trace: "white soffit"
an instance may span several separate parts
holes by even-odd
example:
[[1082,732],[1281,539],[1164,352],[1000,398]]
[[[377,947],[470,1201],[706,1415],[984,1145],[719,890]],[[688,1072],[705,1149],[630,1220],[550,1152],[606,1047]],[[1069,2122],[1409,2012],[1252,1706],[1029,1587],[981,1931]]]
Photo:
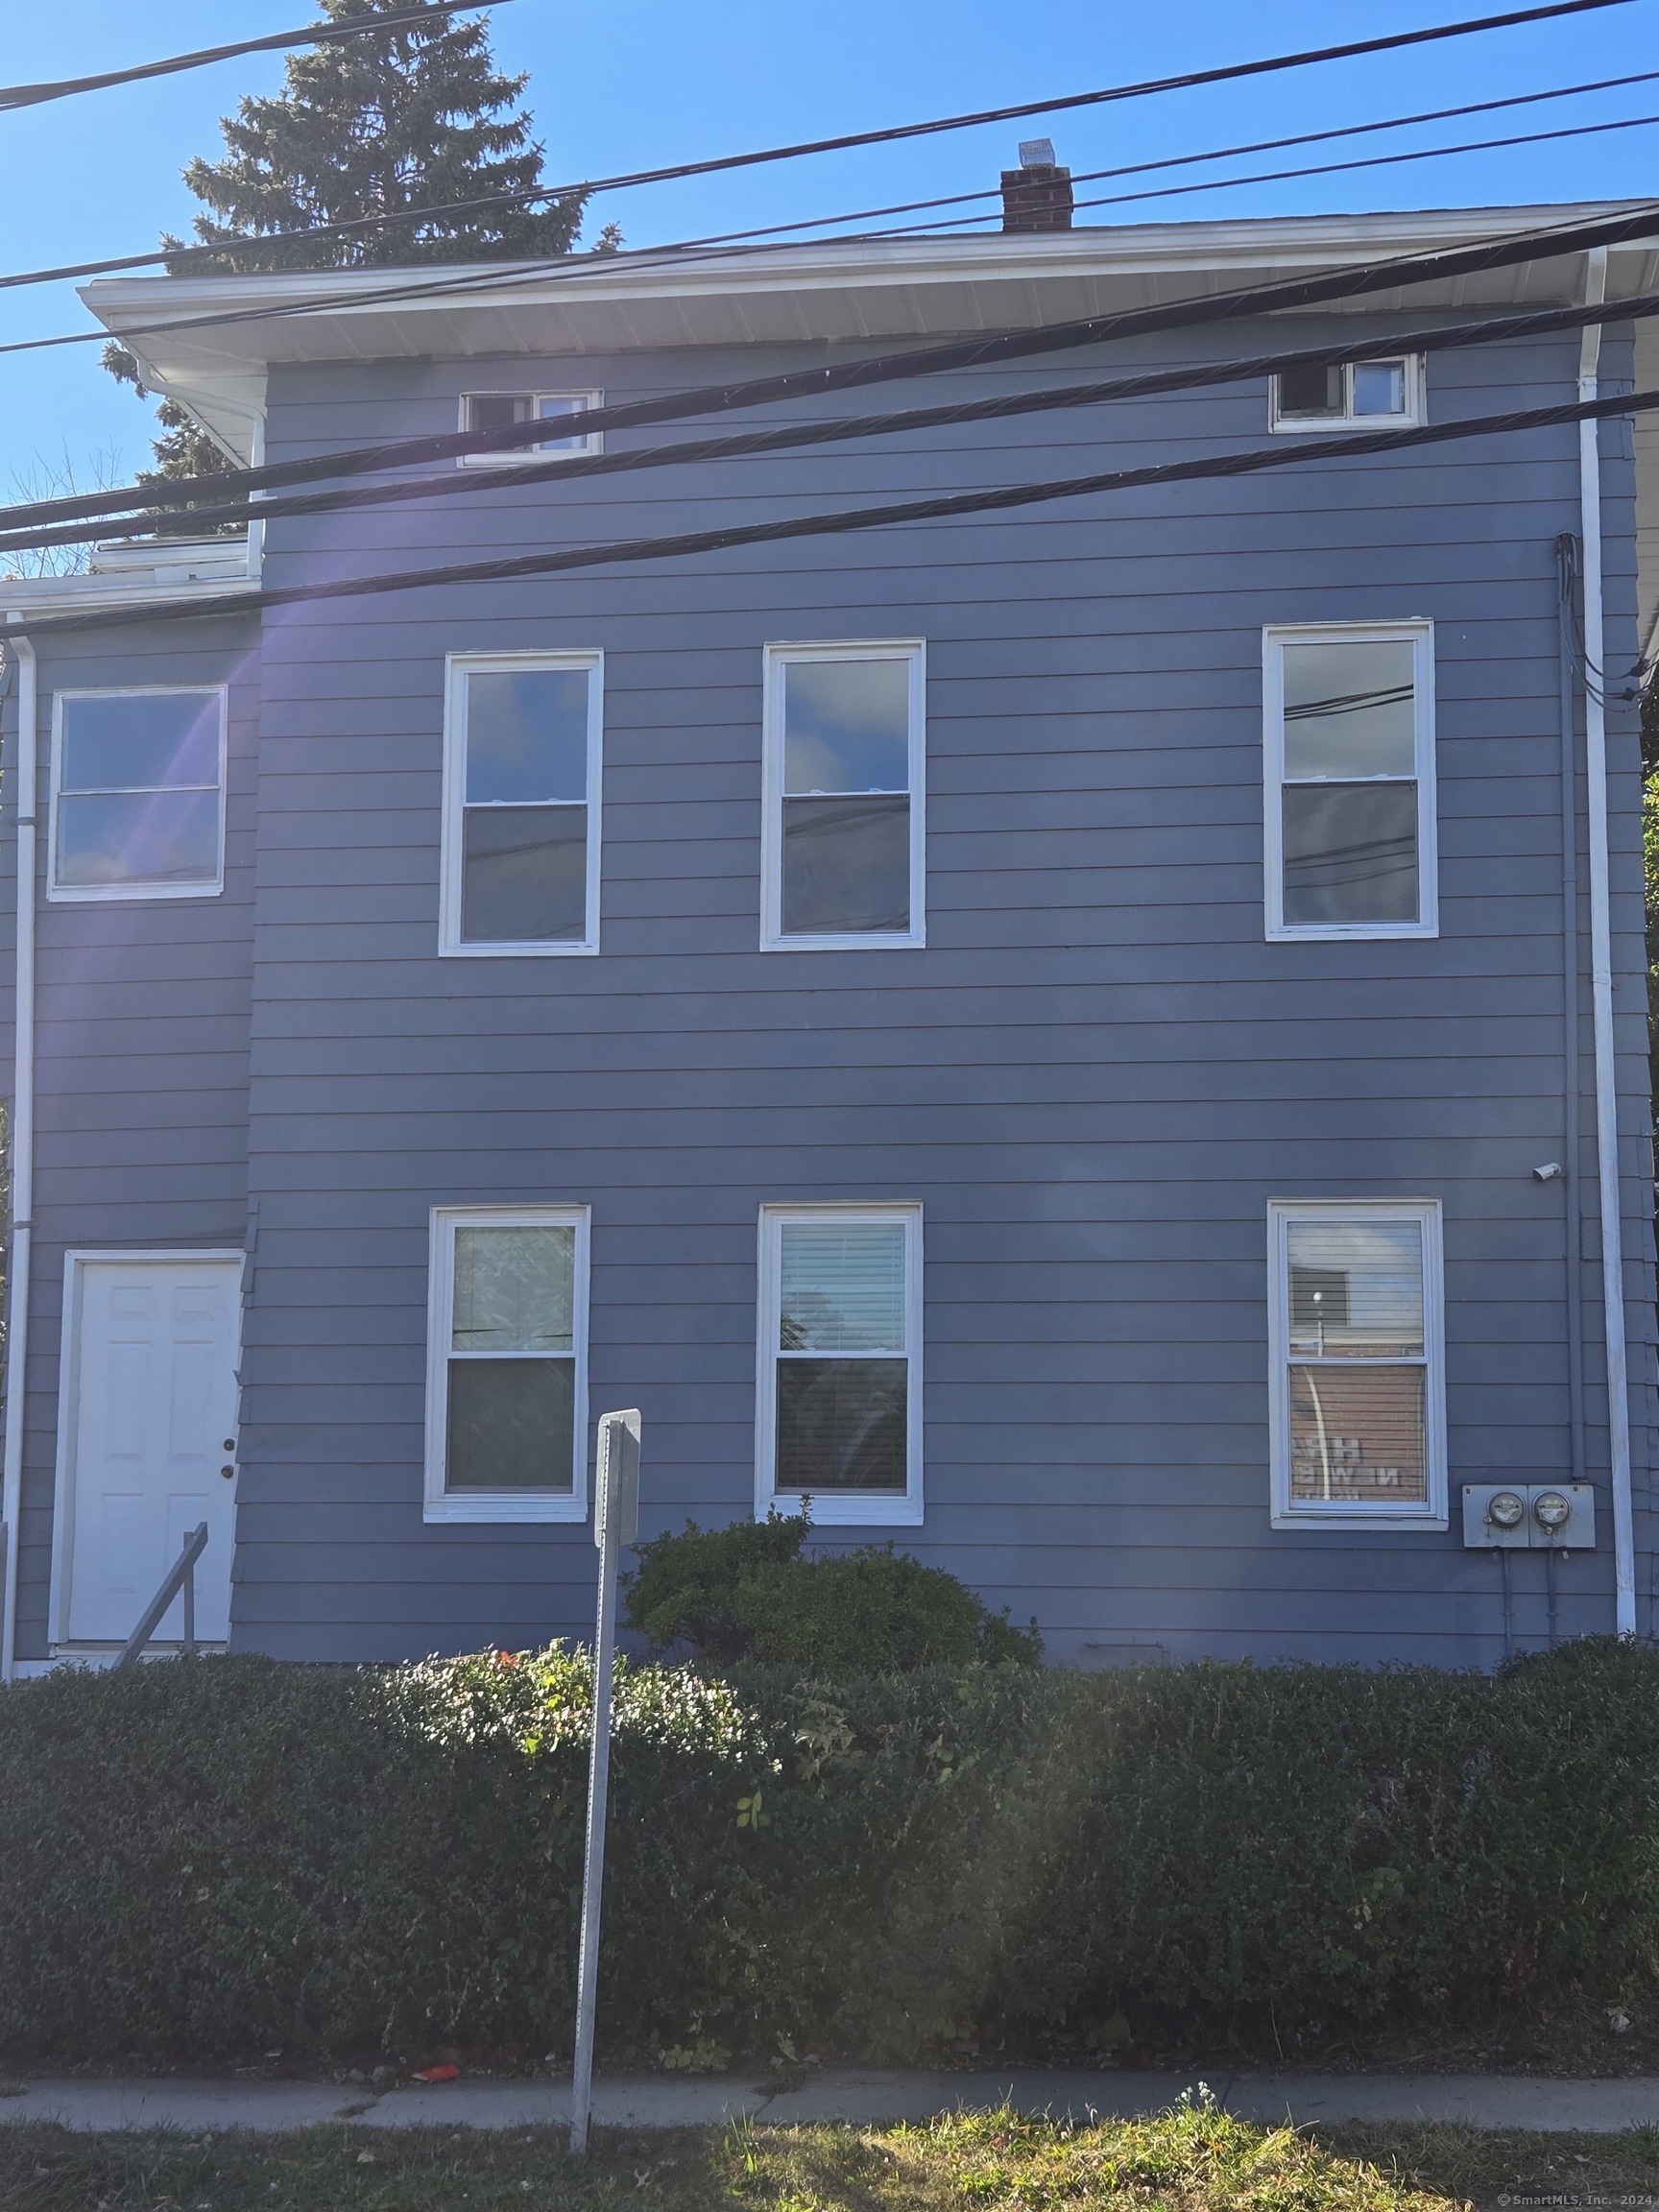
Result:
[[[1409,254],[1615,213],[1642,203],[1621,203],[1113,228],[1033,235],[849,241],[650,259],[576,256],[532,268],[497,264],[208,278],[162,277],[97,281],[81,290],[91,312],[137,351],[157,386],[184,401],[245,453],[249,430],[233,410],[260,404],[268,363],[599,354],[685,347],[870,344],[1035,326],[1271,281],[1351,262]],[[1334,302],[1319,311],[1378,315],[1555,302],[1578,298],[1583,257],[1571,255]],[[1622,294],[1659,286],[1659,241],[1611,251],[1609,289]],[[169,332],[143,325],[246,309],[257,320]],[[395,297],[425,284],[452,287],[428,298]]]

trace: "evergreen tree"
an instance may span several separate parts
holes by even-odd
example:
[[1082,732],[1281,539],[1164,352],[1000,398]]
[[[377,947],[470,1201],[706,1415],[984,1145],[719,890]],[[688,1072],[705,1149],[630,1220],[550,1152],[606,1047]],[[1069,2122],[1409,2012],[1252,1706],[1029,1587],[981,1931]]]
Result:
[[[517,104],[527,80],[495,72],[486,23],[435,14],[431,23],[301,50],[288,58],[282,94],[242,100],[236,117],[221,123],[228,155],[216,164],[196,157],[183,172],[184,181],[212,213],[194,218],[196,239],[209,245],[496,194],[533,191],[541,180],[543,150]],[[277,256],[228,252],[210,265],[226,269],[366,267],[559,254],[571,250],[581,224],[581,194],[546,204],[505,208],[424,223],[395,223],[351,238],[291,248]],[[340,23],[406,11],[409,0],[321,0],[326,17]]]
[[[221,125],[228,155],[217,163],[195,157],[182,172],[185,182],[210,212],[193,219],[197,241],[228,251],[179,264],[193,275],[273,270],[309,270],[555,256],[572,250],[582,220],[583,196],[426,222],[394,222],[351,237],[236,252],[231,244],[426,205],[535,190],[541,178],[543,152],[517,102],[528,79],[495,71],[486,24],[435,13],[430,23],[301,50],[287,58],[285,89],[274,98],[246,98]],[[158,409],[157,469],[140,474],[141,483],[226,468],[225,456],[181,405],[165,399]],[[325,17],[337,23],[407,11],[411,0],[320,0]],[[143,392],[133,355],[112,342],[102,357],[110,373]],[[593,250],[615,252],[620,235],[608,225]],[[166,235],[162,245],[183,251],[183,242]]]

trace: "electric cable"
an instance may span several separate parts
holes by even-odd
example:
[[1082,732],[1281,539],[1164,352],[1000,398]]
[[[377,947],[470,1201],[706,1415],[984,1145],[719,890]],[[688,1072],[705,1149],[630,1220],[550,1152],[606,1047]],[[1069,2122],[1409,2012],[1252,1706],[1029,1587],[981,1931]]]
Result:
[[1312,461],[1332,461],[1659,409],[1659,389],[1624,395],[1420,426],[1306,441],[1230,454],[758,522],[476,561],[136,606],[109,606],[36,618],[25,615],[0,622],[0,637],[44,637],[86,627],[250,614],[290,605],[469,583],[508,581],[928,521],[950,519],[1162,484],[1244,476]]
[[[1493,138],[1212,180],[1076,200],[1073,208],[1112,206],[1224,190],[1268,181],[1295,180],[1401,164],[1470,153],[1605,133],[1659,123],[1659,113]],[[902,229],[878,232],[877,236],[903,236],[933,231],[945,227],[941,223],[906,226]],[[956,219],[954,228],[998,221],[996,211]]]
[[[1099,381],[1017,392],[871,416],[840,417],[751,432],[498,467],[487,480],[452,469],[444,473],[359,487],[192,505],[182,517],[196,530],[544,485],[662,467],[684,466],[1098,404],[1339,365],[1356,357],[1352,335],[1322,347],[1153,370]],[[1638,321],[1659,315],[1658,292],[1617,301],[1532,310],[1483,321],[1366,338],[1365,357],[1461,349],[1610,322]],[[0,510],[0,554],[150,535],[158,517],[153,509],[120,520],[85,519],[36,529],[6,529]]]
[[[159,323],[129,325],[121,334],[122,340],[252,322],[276,321],[304,315],[407,301],[419,301],[484,292],[504,285],[520,284],[532,276],[558,282],[591,279],[598,259],[607,267],[648,265],[664,251],[657,248],[633,256],[560,256],[551,261],[513,263],[500,268],[473,269],[450,280],[424,276],[404,286],[307,298],[286,303],[267,304],[191,317],[171,317]],[[0,344],[0,355],[29,352],[64,346],[101,342],[110,334],[105,329]],[[684,250],[676,250],[670,257],[683,262]]]
[[[534,199],[568,197],[579,191],[589,197],[639,180],[624,176],[596,180],[587,184],[551,187],[404,209],[338,223],[72,264],[0,276],[0,290],[165,265],[171,276],[188,275],[188,265],[271,247],[276,249],[356,235],[398,223],[444,219],[521,205]],[[1656,81],[1659,71],[1647,71],[1442,108],[1074,174],[1073,184],[1182,167],[1573,97]],[[1000,199],[998,188],[877,206],[681,242],[682,248],[704,246]]]
[[423,0],[423,4],[395,13],[331,24],[319,24],[192,52],[128,68],[73,79],[0,86],[0,111],[20,108],[97,90],[183,72],[251,53],[337,42],[367,34],[408,30],[436,15],[506,4],[506,0]]
[[[434,299],[523,281],[536,274],[560,282],[592,276],[596,255],[562,255],[553,260],[508,263],[498,267],[469,269],[465,275],[445,280],[423,276],[408,285],[373,293],[372,302]],[[161,323],[131,325],[124,334],[127,338],[328,311],[331,307],[357,307],[366,303],[362,290],[355,290],[289,303],[222,311],[196,317],[171,317]],[[104,341],[109,335],[107,328],[0,344],[0,355],[29,352]],[[644,249],[633,255],[608,254],[601,258],[609,265],[633,267],[665,258],[684,259],[687,245],[674,247]],[[1631,127],[1625,123],[1574,127],[1564,131],[1535,134],[1540,138],[1576,135],[1601,130]],[[1469,151],[1467,146],[1382,158],[1387,159],[1432,158],[1436,154]],[[1172,192],[1194,189],[1220,189],[1260,179],[1216,180],[1213,186],[1171,188]],[[1489,142],[1507,144],[1530,142],[1526,136]],[[928,232],[939,229],[940,225],[928,224],[910,228]],[[1160,191],[1123,198],[1169,196]],[[904,235],[902,231],[869,234],[877,237]],[[1316,168],[1281,175],[1325,173]],[[741,238],[755,233],[727,233],[728,238]],[[1367,166],[1364,161],[1330,167]],[[767,235],[783,227],[766,227]],[[1606,0],[1606,4],[1623,4],[1623,0]],[[995,220],[994,216],[964,221]]]
[[[888,354],[603,406],[582,416],[585,434],[659,423],[929,375],[957,368],[983,367],[1146,333],[1201,326],[1455,276],[1465,276],[1652,234],[1659,224],[1659,203],[1648,202],[1615,216],[1481,240],[1423,254],[1410,253],[1267,284],[1098,315],[1073,323],[988,334]],[[543,418],[479,431],[445,433],[342,450],[333,454],[0,508],[0,529],[12,530],[139,507],[156,511],[192,504],[206,494],[240,493],[521,447],[544,442],[548,425]]]

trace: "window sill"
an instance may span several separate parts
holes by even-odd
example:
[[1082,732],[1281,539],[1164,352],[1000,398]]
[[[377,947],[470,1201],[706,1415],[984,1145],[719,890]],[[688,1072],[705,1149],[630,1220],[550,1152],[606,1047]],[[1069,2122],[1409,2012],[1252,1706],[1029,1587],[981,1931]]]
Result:
[[1402,1510],[1353,1504],[1347,1506],[1286,1508],[1276,1509],[1271,1516],[1271,1527],[1276,1530],[1302,1528],[1355,1530],[1369,1527],[1447,1531],[1450,1526],[1448,1513],[1422,1506]]
[[1439,932],[1437,922],[1407,925],[1384,925],[1267,926],[1264,941],[1272,943],[1395,941],[1437,939]]
[[445,958],[553,958],[597,956],[600,950],[598,942],[567,943],[440,944],[439,956]]
[[131,883],[92,886],[59,886],[48,883],[45,895],[48,903],[102,903],[209,899],[223,895],[223,881],[191,885]]
[[533,464],[553,469],[568,461],[596,456],[603,450],[601,433],[585,442],[578,447],[556,453],[544,452],[534,447],[478,454],[457,455],[457,467],[470,469],[496,469]]
[[424,1500],[422,1519],[426,1525],[552,1524],[577,1525],[587,1522],[587,1498],[573,1495],[526,1495],[508,1493],[480,1493],[474,1497],[451,1495]]
[[765,952],[925,950],[926,940],[924,932],[902,936],[872,933],[853,933],[834,935],[809,935],[771,936],[762,938],[759,949]]
[[[924,1503],[919,1497],[863,1493],[830,1497],[814,1493],[811,1498],[811,1520],[813,1528],[894,1527],[921,1527],[925,1521]],[[763,1519],[768,1509],[773,1508],[788,1516],[803,1511],[803,1494],[777,1493],[757,1505],[757,1518]]]
[[1359,435],[1387,430],[1405,431],[1424,426],[1420,416],[1358,416],[1335,419],[1327,417],[1303,419],[1280,418],[1270,422],[1270,435],[1300,435],[1335,434]]

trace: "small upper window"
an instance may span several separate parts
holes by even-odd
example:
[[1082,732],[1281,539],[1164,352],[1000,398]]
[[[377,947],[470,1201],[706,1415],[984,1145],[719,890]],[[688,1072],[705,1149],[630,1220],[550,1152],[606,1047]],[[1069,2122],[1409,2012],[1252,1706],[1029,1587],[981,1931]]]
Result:
[[762,945],[769,949],[919,946],[924,942],[924,647],[918,642],[794,646],[771,645],[766,648],[765,774]]
[[1350,362],[1284,372],[1271,379],[1270,425],[1273,430],[1412,426],[1422,421],[1422,357],[1407,356]]
[[1264,709],[1266,920],[1268,938],[1432,935],[1437,927],[1431,630],[1427,622],[1268,630],[1264,635]]
[[1310,1522],[1329,1526],[1367,1519],[1444,1525],[1447,1509],[1442,1374],[1440,1218],[1434,1202],[1274,1202],[1269,1216],[1272,1283],[1274,1521],[1281,1526]]
[[[563,394],[510,392],[469,393],[462,396],[460,427],[465,431],[489,431],[530,421],[567,421],[602,405],[603,393],[593,391]],[[598,454],[604,445],[602,432],[589,434],[575,430],[529,445],[459,456],[461,466],[507,466],[531,458],[553,459]]]
[[58,693],[55,705],[49,896],[61,900],[212,896],[223,886],[226,698],[221,688]]
[[446,725],[441,948],[446,953],[511,954],[594,952],[598,950],[602,703],[601,655],[594,653],[452,656]]

